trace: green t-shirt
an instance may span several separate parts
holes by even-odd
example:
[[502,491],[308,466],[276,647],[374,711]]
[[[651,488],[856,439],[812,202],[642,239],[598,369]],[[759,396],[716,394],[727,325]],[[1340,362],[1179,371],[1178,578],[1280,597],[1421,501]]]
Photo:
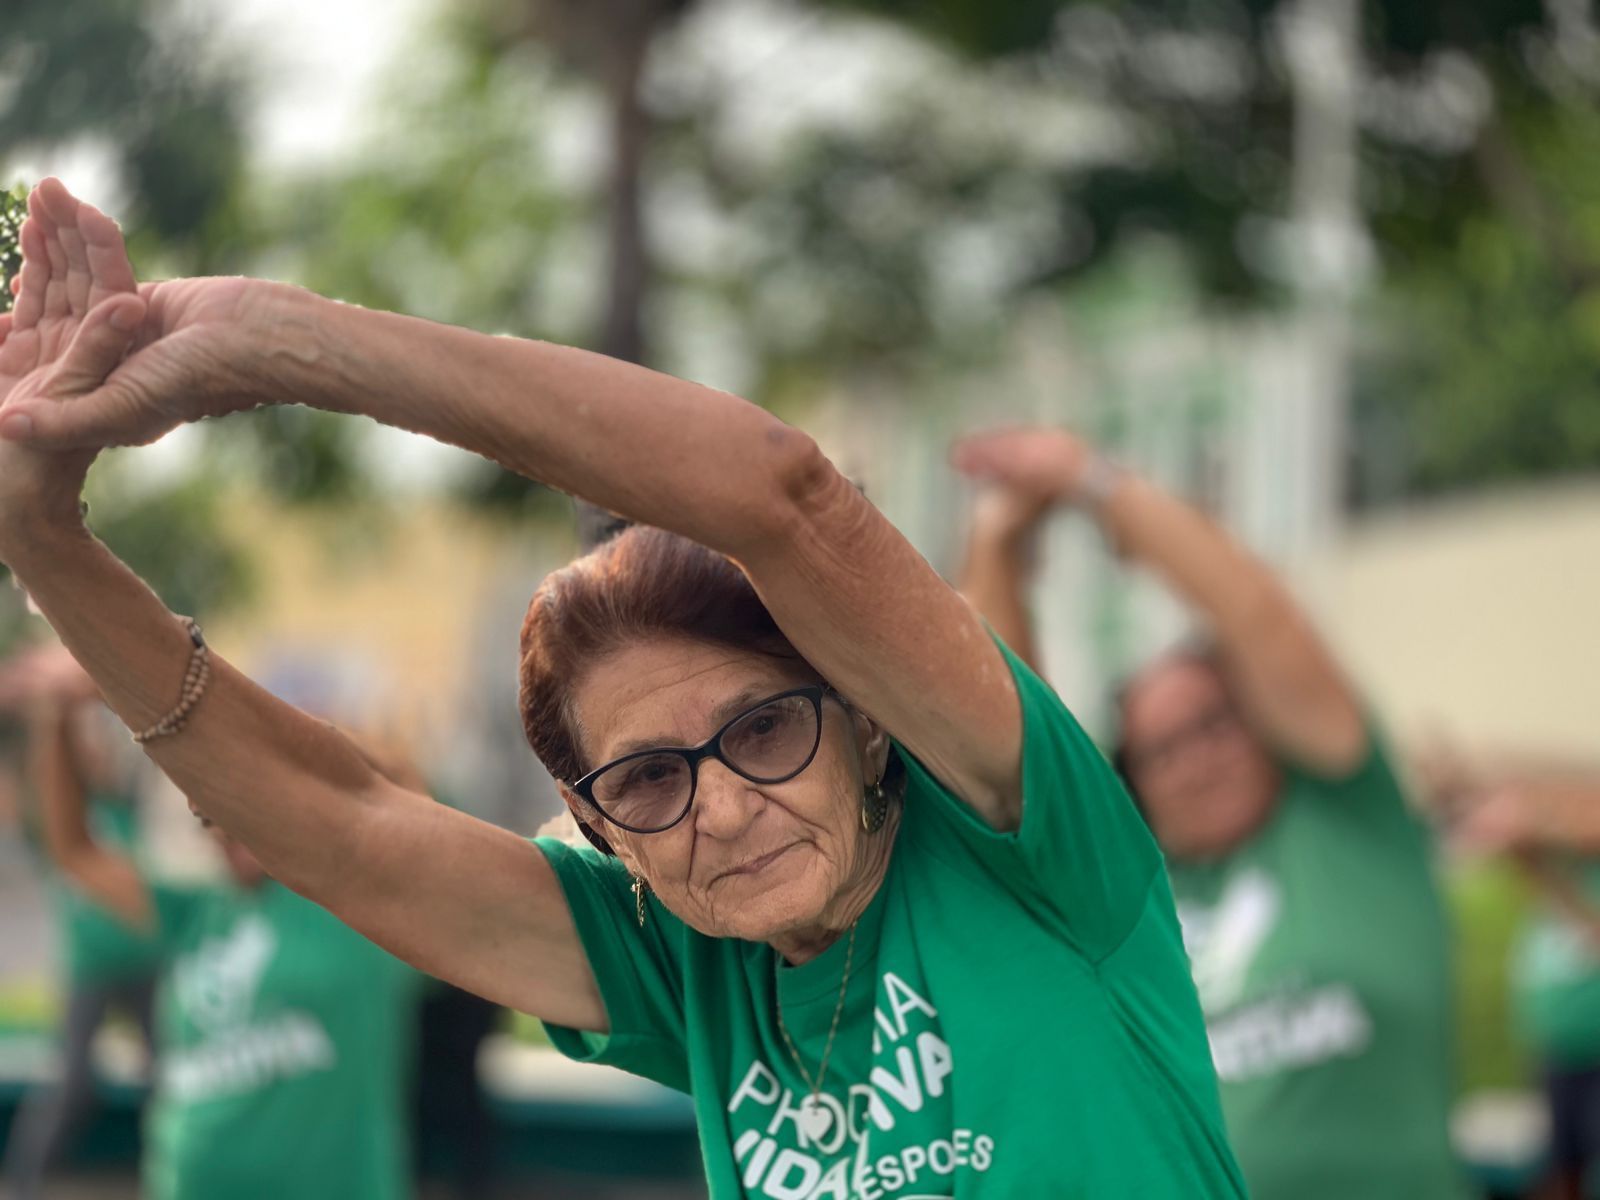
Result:
[[[52,875],[52,890],[60,933],[62,962],[69,980],[76,986],[95,986],[154,974],[162,957],[159,938],[130,929],[59,875]],[[96,842],[131,856],[137,853],[138,831],[137,809],[131,798],[108,794],[90,795],[86,807],[88,823]]]
[[413,1006],[420,976],[318,906],[271,881],[251,891],[219,886],[190,891],[152,887],[168,961],[158,997],[157,1029],[160,1057],[156,1094],[147,1118],[144,1193],[147,1200],[391,1200],[410,1194],[405,1118]]
[[[1575,919],[1548,906],[1532,920],[1519,941],[1514,964],[1514,998],[1519,1027],[1546,1064],[1560,1068],[1583,1069],[1600,1065],[1600,948],[1593,934]],[[1600,907],[1600,864],[1575,865],[1575,881],[1590,901]]]
[[789,968],[764,944],[706,937],[685,927],[653,899],[640,930],[625,868],[593,851],[540,839],[564,887],[612,1026],[608,1036],[551,1028],[556,1047],[576,1059],[609,1063],[693,1094],[711,1196],[793,1200],[870,1200],[988,1196],[1202,1200],[1245,1194],[1226,1141],[1201,1019],[1158,852],[1116,777],[1052,691],[1013,659],[1025,719],[1022,828],[1014,834],[995,833],[902,749],[910,773],[903,818],[884,882],[858,926],[846,999],[819,1108],[801,1110],[809,1090],[783,1042],[777,1010],[813,1076],[828,1040],[850,944],[842,938],[812,962]]
[[1446,1131],[1452,1079],[1452,1030],[1446,923],[1433,879],[1426,834],[1412,817],[1377,737],[1368,760],[1349,778],[1333,781],[1288,767],[1273,818],[1254,838],[1220,862],[1170,864],[1169,872],[1206,1019],[1233,1144],[1255,1200],[1437,1200],[1465,1195]]

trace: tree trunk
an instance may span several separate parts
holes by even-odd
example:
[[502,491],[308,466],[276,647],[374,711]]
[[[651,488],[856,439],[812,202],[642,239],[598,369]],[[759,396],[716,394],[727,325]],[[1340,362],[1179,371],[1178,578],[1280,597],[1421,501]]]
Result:
[[622,6],[643,9],[631,20],[616,22],[605,82],[610,111],[612,149],[607,230],[609,253],[606,304],[599,346],[602,353],[641,364],[647,357],[643,309],[650,271],[643,224],[643,171],[651,121],[640,99],[640,85],[649,48],[659,22],[658,5],[647,0],[643,4]]

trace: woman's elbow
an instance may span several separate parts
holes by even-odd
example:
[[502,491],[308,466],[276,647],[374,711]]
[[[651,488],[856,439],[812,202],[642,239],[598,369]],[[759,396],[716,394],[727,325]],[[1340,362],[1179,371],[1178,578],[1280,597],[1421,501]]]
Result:
[[790,543],[801,528],[814,523],[837,511],[841,503],[861,502],[861,493],[834,465],[812,437],[801,430],[774,420],[772,428],[765,432],[767,454],[760,456],[759,474],[741,509],[744,539],[752,550]]

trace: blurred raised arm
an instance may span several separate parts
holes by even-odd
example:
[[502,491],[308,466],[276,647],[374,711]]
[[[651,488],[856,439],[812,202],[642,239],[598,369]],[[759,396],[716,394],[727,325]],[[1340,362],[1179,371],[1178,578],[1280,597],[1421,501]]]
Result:
[[1029,593],[1035,572],[1038,536],[1054,498],[1000,483],[978,489],[971,506],[967,542],[957,585],[962,594],[1013,652],[1037,672],[1042,673],[1042,664],[1036,642]]
[[1203,618],[1213,633],[1247,719],[1261,736],[1292,760],[1333,775],[1354,770],[1366,754],[1368,737],[1359,702],[1298,602],[1274,572],[1204,514],[1130,472],[1118,472],[1094,455],[1082,440],[1062,431],[1034,429],[980,434],[958,444],[952,456],[957,467],[975,478],[1012,481],[1012,485],[1077,504],[1098,521],[1108,539],[1127,560],[1152,569]]
[[134,863],[123,853],[96,841],[87,818],[87,784],[81,720],[94,692],[84,673],[62,652],[59,660],[36,659],[32,665],[33,685],[27,712],[29,776],[39,800],[43,841],[49,858],[73,886],[132,927],[147,928],[154,917],[150,894]]

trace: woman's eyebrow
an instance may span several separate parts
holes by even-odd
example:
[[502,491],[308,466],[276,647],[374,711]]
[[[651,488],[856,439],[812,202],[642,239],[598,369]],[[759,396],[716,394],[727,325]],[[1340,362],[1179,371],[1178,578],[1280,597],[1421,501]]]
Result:
[[[712,711],[706,738],[724,726],[731,719],[761,700],[789,690],[779,683],[769,683],[748,686],[721,702]],[[608,763],[638,752],[652,750],[685,749],[703,742],[704,738],[695,739],[692,743],[674,739],[671,735],[650,736],[630,738],[615,748],[603,762]]]

